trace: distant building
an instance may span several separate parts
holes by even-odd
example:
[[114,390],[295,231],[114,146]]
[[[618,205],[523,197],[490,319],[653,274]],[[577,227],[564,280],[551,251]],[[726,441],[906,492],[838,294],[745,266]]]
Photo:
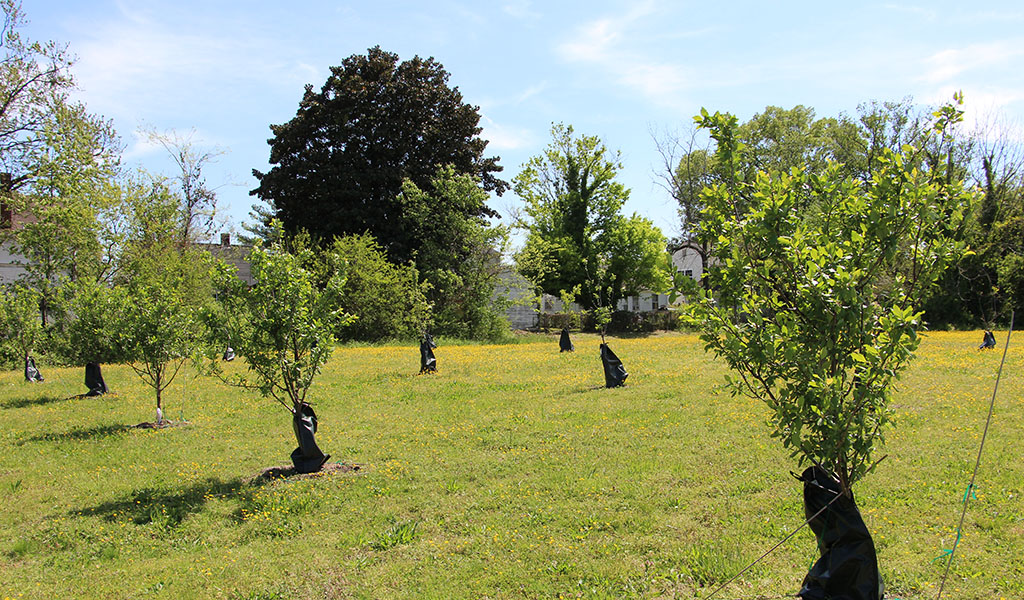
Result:
[[232,246],[230,233],[220,233],[220,244],[212,243],[194,243],[193,247],[204,250],[225,263],[235,267],[237,277],[252,286],[254,282],[248,257],[252,249],[251,245],[238,244]]
[[16,281],[22,274],[26,272],[23,266],[24,258],[14,252],[11,233],[34,221],[34,217],[30,214],[19,212],[12,207],[10,200],[10,174],[0,172],[0,285]]
[[701,256],[701,249],[695,244],[691,243],[687,243],[672,254],[672,262],[677,271],[699,283],[703,275],[703,262]]
[[10,241],[0,241],[0,285],[14,282],[23,274],[26,272],[24,268],[20,263],[23,261],[22,257],[14,253]]
[[494,298],[507,299],[510,303],[505,312],[509,325],[512,329],[530,329],[537,326],[539,320],[532,285],[512,267],[507,265],[502,265],[498,274],[499,282],[495,285]]

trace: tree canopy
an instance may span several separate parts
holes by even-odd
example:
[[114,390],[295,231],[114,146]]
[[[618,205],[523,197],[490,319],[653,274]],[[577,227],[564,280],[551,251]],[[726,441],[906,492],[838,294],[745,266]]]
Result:
[[[840,175],[866,182],[885,165],[882,159],[892,152],[901,153],[904,164],[927,172],[942,172],[949,182],[961,179],[983,190],[983,198],[953,235],[958,241],[965,241],[973,249],[942,276],[939,287],[932,289],[925,304],[929,323],[989,327],[997,321],[1007,321],[1012,310],[1024,307],[1024,244],[1020,235],[1024,178],[1024,147],[1019,128],[999,121],[983,122],[973,131],[953,122],[939,136],[931,129],[935,108],[916,105],[908,98],[898,101],[872,101],[859,104],[855,113],[819,118],[811,108],[798,105],[791,109],[769,106],[745,122],[738,122],[733,133],[742,150],[729,166],[722,164],[713,139],[705,142],[696,128],[686,135],[664,136],[656,141],[664,159],[662,184],[679,203],[680,237],[672,241],[675,246],[690,245],[701,254],[706,272],[717,239],[698,237],[705,206],[703,188],[736,180],[752,183],[760,172],[784,172],[805,166],[811,170],[821,170],[830,160],[838,165]],[[910,153],[902,152],[907,144],[914,149]]]
[[576,136],[571,126],[556,123],[552,128],[552,141],[542,154],[531,158],[514,180],[514,191],[524,200],[526,218],[518,225],[527,230],[527,240],[517,259],[519,270],[546,293],[554,295],[575,290],[576,299],[584,308],[613,307],[620,298],[645,288],[659,291],[668,285],[668,276],[663,259],[665,243],[660,231],[649,221],[636,215],[626,218],[620,213],[630,191],[615,179],[622,167],[618,153],[612,154],[597,136]]
[[[274,166],[265,173],[253,170],[260,186],[249,192],[270,205],[272,215],[281,220],[287,232],[308,231],[313,237],[329,242],[335,235],[369,233],[384,247],[391,260],[399,264],[412,258],[422,241],[416,238],[417,222],[404,212],[398,197],[406,179],[424,191],[432,191],[432,181],[440,167],[450,165],[456,173],[472,175],[479,180],[484,190],[502,193],[509,185],[495,176],[501,169],[496,158],[484,158],[487,142],[480,138],[479,109],[464,102],[459,90],[448,85],[449,74],[436,60],[416,57],[400,62],[397,55],[373,46],[364,54],[354,54],[335,67],[319,92],[307,85],[295,117],[286,123],[272,126],[270,162]],[[482,202],[462,208],[468,216],[495,216]]]
[[[715,240],[714,255],[717,260],[706,274],[715,293],[704,292],[690,310],[707,348],[724,359],[739,376],[729,381],[732,391],[764,400],[773,412],[774,434],[795,455],[833,472],[845,491],[873,467],[872,456],[892,418],[887,406],[894,382],[919,343],[923,298],[944,269],[966,251],[956,232],[971,209],[973,196],[957,177],[949,178],[945,162],[932,169],[916,169],[914,148],[906,145],[902,151],[882,150],[869,178],[852,177],[835,162],[816,170],[800,167],[785,172],[773,167],[747,182],[741,174],[706,189],[699,238]],[[715,159],[722,165],[746,165],[748,148],[738,141],[736,117],[703,111],[698,122],[709,128],[717,143]],[[950,105],[940,113],[934,128],[940,138],[962,115]]]
[[457,173],[450,165],[439,168],[428,189],[420,189],[411,179],[404,182],[400,199],[404,211],[414,226],[420,245],[414,256],[416,267],[427,286],[426,296],[432,305],[430,327],[432,332],[477,339],[500,339],[508,329],[502,314],[504,302],[493,296],[501,267],[501,255],[507,240],[507,227],[491,226],[483,216],[473,215],[472,208],[481,205],[488,195],[474,176]]
[[294,413],[306,401],[309,388],[334,349],[334,332],[354,318],[339,307],[345,275],[336,271],[328,273],[325,281],[317,281],[317,260],[312,249],[304,248],[290,254],[280,244],[267,248],[257,245],[249,256],[255,283],[251,288],[236,277],[232,269],[222,266],[215,278],[224,309],[218,316],[220,320],[216,332],[222,342],[226,338],[248,365],[248,373],[228,378],[231,384],[257,390],[265,397],[274,399]]

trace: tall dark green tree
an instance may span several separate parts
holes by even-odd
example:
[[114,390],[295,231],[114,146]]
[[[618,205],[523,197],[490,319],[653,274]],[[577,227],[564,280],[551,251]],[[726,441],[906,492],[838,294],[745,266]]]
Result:
[[[337,235],[370,233],[386,250],[391,261],[401,263],[413,258],[422,241],[415,238],[416,222],[403,212],[398,196],[406,179],[422,190],[432,191],[432,180],[441,166],[450,165],[456,173],[474,175],[486,191],[503,192],[509,185],[495,176],[501,169],[496,158],[484,158],[486,143],[480,136],[478,108],[464,102],[459,90],[448,85],[449,74],[438,61],[416,57],[400,62],[397,55],[375,47],[345,59],[340,66],[332,67],[330,76],[318,92],[308,84],[295,117],[282,125],[272,125],[270,163],[275,166],[265,173],[253,170],[260,186],[249,192],[267,203],[289,233],[306,230],[316,239],[327,241]],[[483,203],[467,208],[469,216],[495,216]]]

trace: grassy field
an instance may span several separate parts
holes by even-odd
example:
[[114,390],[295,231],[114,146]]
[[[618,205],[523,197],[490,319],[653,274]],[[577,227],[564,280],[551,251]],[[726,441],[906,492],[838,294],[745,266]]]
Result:
[[[724,366],[705,354],[695,336],[675,334],[609,341],[631,374],[626,388],[605,390],[595,336],[575,336],[576,354],[558,354],[556,336],[505,346],[439,344],[439,375],[418,376],[418,349],[404,346],[341,348],[334,355],[312,393],[320,420],[319,445],[337,461],[363,466],[358,472],[265,481],[254,477],[265,467],[287,464],[295,443],[288,414],[280,405],[205,378],[175,384],[165,398],[165,414],[190,425],[156,431],[129,428],[154,416],[152,396],[125,367],[104,367],[112,397],[70,398],[84,391],[82,371],[42,367],[46,383],[27,385],[19,372],[0,373],[0,598],[700,598],[803,523],[801,487],[788,472],[799,468],[769,435],[762,404],[720,392]],[[857,499],[876,544],[889,598],[934,598],[943,572],[942,550],[951,548],[965,490],[975,461],[1006,333],[998,333],[999,351],[978,352],[981,332],[929,334],[893,402],[898,418],[879,470],[857,485]],[[1024,378],[1024,353],[1019,342],[1010,349],[979,476],[944,598],[1024,599]],[[776,598],[794,594],[817,552],[812,534],[805,529],[715,598]]]

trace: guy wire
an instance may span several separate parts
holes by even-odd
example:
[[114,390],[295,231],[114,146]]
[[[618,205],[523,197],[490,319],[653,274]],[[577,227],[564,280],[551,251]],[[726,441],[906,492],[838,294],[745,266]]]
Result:
[[974,489],[974,483],[979,468],[982,453],[994,410],[995,401],[1013,329],[1015,313],[1011,312],[1010,326],[1008,331],[1001,362],[999,367],[986,422],[983,432],[973,473],[965,495],[956,538],[950,551],[945,571],[938,591],[937,600],[941,598],[943,590],[960,538],[971,493]]

